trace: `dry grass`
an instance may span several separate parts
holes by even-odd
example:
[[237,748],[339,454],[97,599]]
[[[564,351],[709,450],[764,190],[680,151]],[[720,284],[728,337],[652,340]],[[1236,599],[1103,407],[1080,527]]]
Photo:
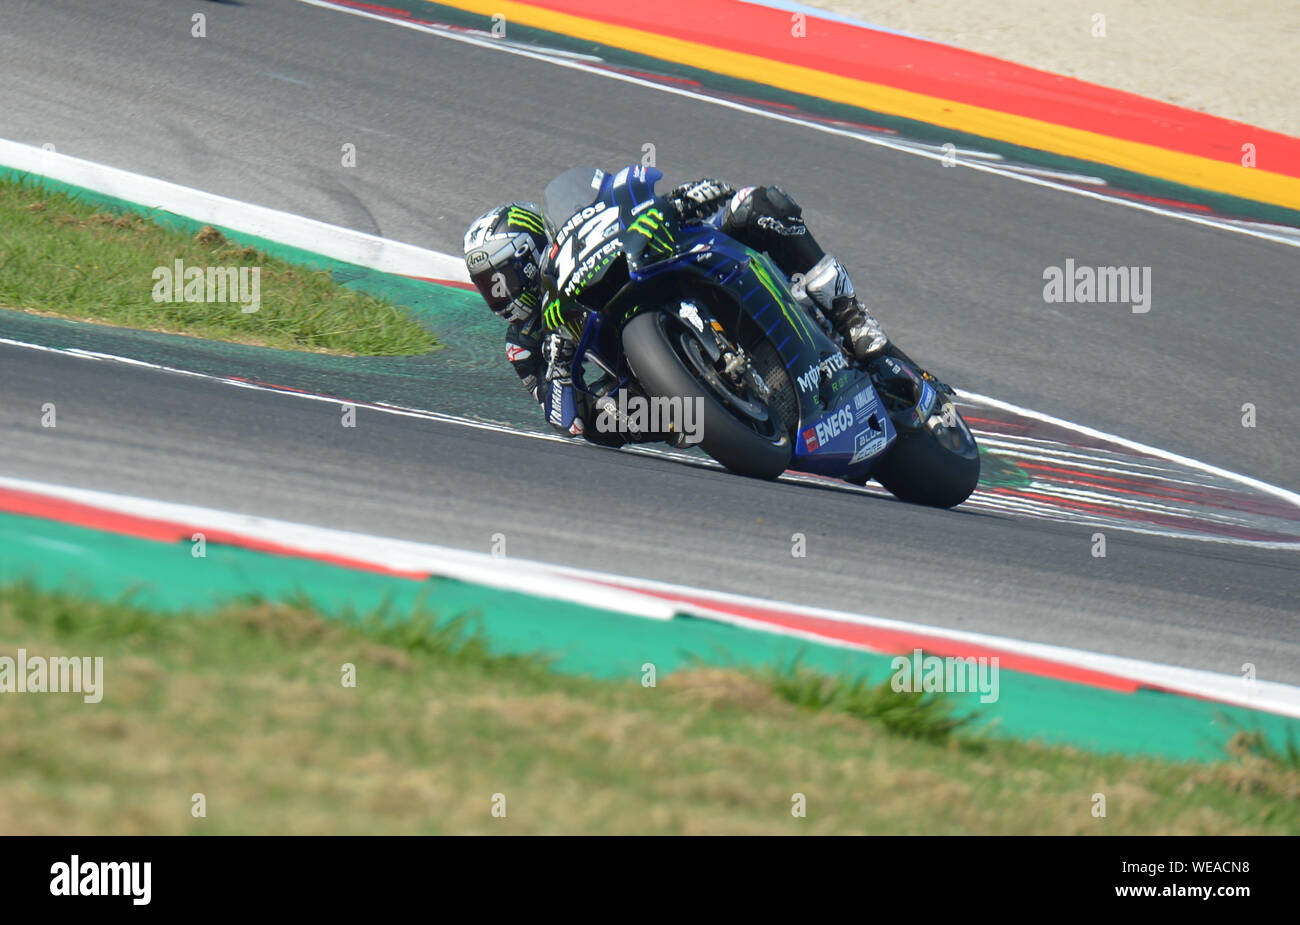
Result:
[[[0,651],[105,656],[105,698],[94,706],[73,695],[0,696],[0,831],[7,833],[1069,833],[1280,833],[1300,831],[1300,773],[1247,754],[1215,767],[1136,761],[1031,745],[973,743],[953,735],[943,744],[910,737],[845,713],[801,708],[779,694],[771,679],[712,669],[673,674],[655,688],[558,676],[533,659],[500,660],[451,633],[343,626],[296,607],[261,604],[233,608],[207,619],[167,618],[12,589],[0,593]],[[1090,813],[1092,793],[1106,793],[1109,815],[1099,820]],[[206,795],[207,818],[190,816],[193,793]],[[339,684],[344,662],[358,669],[355,689]],[[806,795],[807,818],[792,817],[792,796]],[[494,794],[505,796],[506,817],[492,816]]]

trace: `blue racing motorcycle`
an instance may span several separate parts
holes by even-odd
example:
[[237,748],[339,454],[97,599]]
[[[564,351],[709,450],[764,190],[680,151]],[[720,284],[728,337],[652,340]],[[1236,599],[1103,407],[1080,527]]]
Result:
[[653,190],[662,173],[656,169],[637,165],[614,173],[579,167],[558,176],[545,190],[546,212],[558,231],[543,261],[547,324],[570,327],[577,342],[572,365],[574,387],[611,414],[633,400],[689,403],[700,410],[698,442],[702,450],[735,473],[773,479],[788,469],[835,477],[861,485],[873,477],[901,500],[948,508],[963,502],[975,490],[981,465],[975,439],[950,400],[953,392],[894,347],[864,366],[857,363],[815,304],[797,299],[789,282],[769,258],[725,235],[713,221],[675,221],[676,213]]

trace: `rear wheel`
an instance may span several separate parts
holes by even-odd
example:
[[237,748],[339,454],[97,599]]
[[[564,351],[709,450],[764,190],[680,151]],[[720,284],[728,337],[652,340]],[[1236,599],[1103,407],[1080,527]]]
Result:
[[872,476],[900,500],[946,508],[954,507],[967,499],[977,486],[980,472],[980,462],[977,444],[967,425],[950,402],[945,400],[920,430],[899,431],[897,440],[874,469]]
[[694,332],[676,315],[669,312],[651,311],[635,316],[624,328],[621,341],[630,366],[644,390],[652,397],[694,400],[702,411],[700,426],[700,448],[733,472],[758,478],[775,479],[788,467],[793,451],[786,424],[769,396],[765,398],[717,367]]

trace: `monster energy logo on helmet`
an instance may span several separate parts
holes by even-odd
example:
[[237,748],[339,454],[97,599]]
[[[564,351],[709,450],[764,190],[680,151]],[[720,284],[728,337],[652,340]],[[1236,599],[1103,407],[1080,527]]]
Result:
[[507,226],[511,228],[517,228],[545,235],[545,230],[543,220],[537,213],[525,208],[517,206],[510,206],[507,215]]

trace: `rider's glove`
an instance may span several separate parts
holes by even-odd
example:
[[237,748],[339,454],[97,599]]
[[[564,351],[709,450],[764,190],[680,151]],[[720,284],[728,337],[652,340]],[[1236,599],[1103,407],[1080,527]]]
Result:
[[577,394],[572,381],[571,363],[574,353],[574,343],[561,332],[556,331],[547,334],[542,343],[542,353],[545,366],[545,374],[541,392],[542,405],[548,422],[557,429],[572,436],[581,436],[584,431],[583,419],[579,411]]
[[701,219],[707,217],[720,208],[726,199],[734,194],[734,189],[724,182],[713,179],[700,179],[674,188],[667,197],[668,202],[678,214],[679,220]]

